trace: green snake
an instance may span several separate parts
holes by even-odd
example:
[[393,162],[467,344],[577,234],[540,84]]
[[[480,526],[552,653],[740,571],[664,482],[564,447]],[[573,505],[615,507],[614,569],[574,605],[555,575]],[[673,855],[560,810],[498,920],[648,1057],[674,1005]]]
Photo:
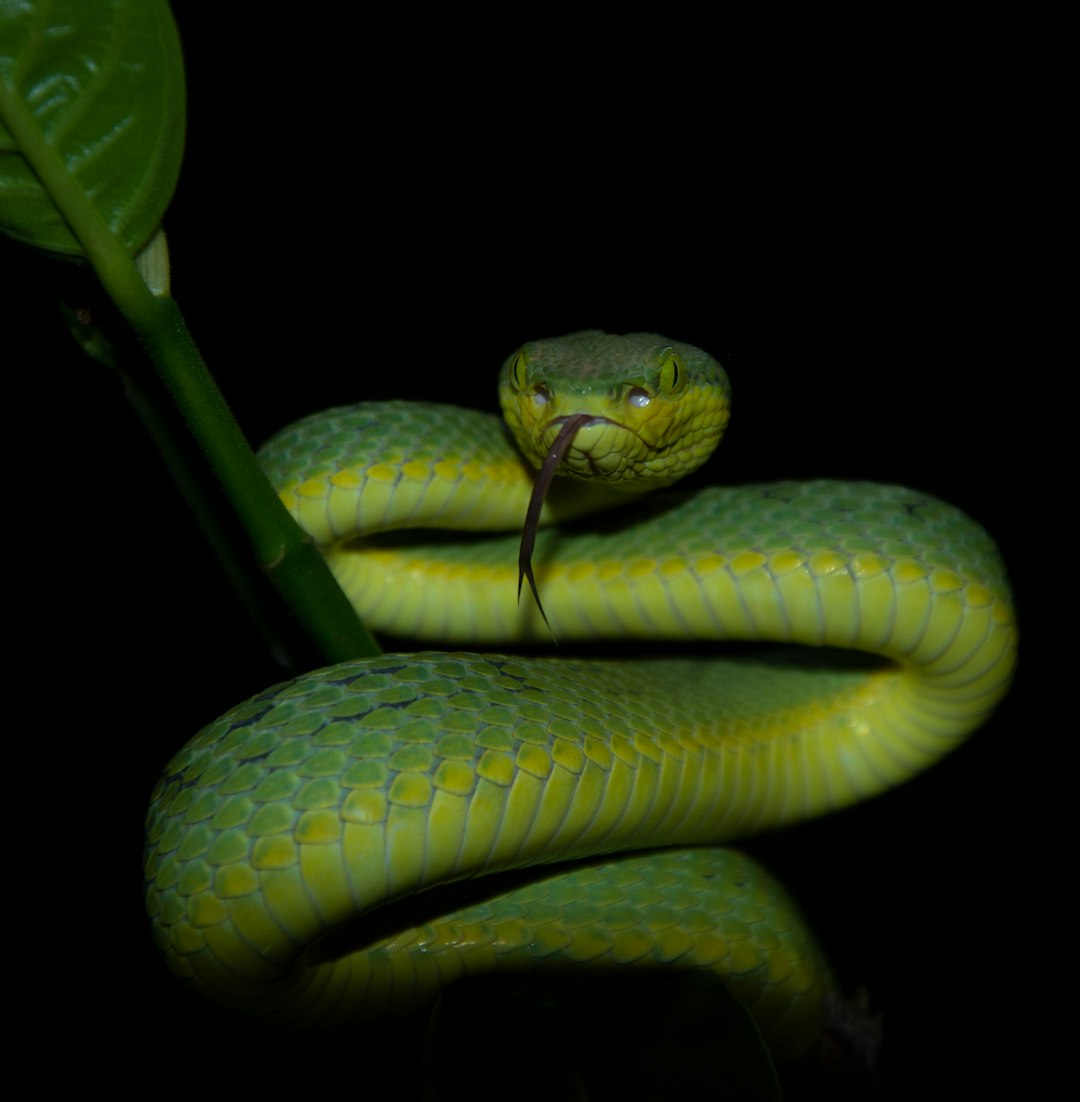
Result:
[[[503,365],[501,399],[511,430],[494,415],[416,402],[370,403],[314,415],[283,431],[259,453],[267,474],[368,625],[380,633],[455,649],[379,656],[316,671],[267,690],[210,724],[170,762],[154,793],[147,826],[147,902],[157,940],[174,972],[221,1003],[277,1018],[340,1022],[414,1008],[451,980],[485,971],[707,969],[722,973],[780,1058],[801,1054],[817,1036],[834,979],[781,888],[724,842],[836,810],[904,781],[955,747],[985,719],[1010,686],[1018,638],[1005,571],[990,537],[960,512],[926,495],[895,486],[820,481],[637,495],[639,466],[665,486],[705,460],[727,423],[730,390],[721,367],[703,351],[655,336],[587,333],[524,345]],[[522,563],[544,604],[519,597],[518,537],[537,479],[560,473],[543,503],[543,525]],[[670,656],[574,657],[573,646],[598,639],[681,643]],[[506,870],[524,870],[507,882],[478,880],[468,900],[447,904],[436,885]],[[549,642],[551,630],[563,656],[475,653],[463,649]],[[782,647],[718,646],[755,641]]]

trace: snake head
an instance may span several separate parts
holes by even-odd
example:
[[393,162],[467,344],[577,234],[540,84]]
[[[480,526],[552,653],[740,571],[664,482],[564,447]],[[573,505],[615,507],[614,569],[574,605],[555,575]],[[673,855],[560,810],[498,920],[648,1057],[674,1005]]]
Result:
[[524,523],[519,553],[518,596],[526,579],[542,616],[547,623],[531,563],[541,508],[555,474],[564,474],[634,493],[667,485],[698,468],[715,449],[729,418],[730,386],[719,363],[702,350],[649,334],[613,335],[586,330],[560,339],[527,343],[507,359],[500,375],[500,397],[505,419],[522,453],[538,470]]
[[[500,397],[505,418],[522,453],[534,467],[541,468],[559,441],[558,473],[581,479],[602,481],[613,488],[635,492],[671,484],[700,466],[715,448],[727,424],[730,407],[730,385],[719,363],[700,349],[650,334],[611,335],[598,331],[587,331],[556,339],[531,342],[521,347],[504,362],[500,378]],[[564,431],[571,422],[576,427],[569,439]]]

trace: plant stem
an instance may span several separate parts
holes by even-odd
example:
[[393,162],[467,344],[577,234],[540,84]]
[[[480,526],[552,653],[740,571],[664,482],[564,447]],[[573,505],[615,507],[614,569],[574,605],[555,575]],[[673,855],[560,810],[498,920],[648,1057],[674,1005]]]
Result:
[[289,516],[259,467],[253,453],[195,345],[176,302],[168,295],[154,295],[146,284],[129,253],[69,172],[54,147],[46,140],[22,102],[0,85],[0,115],[20,150],[74,234],[108,294],[140,340],[251,539],[257,560],[329,663],[379,653],[377,645],[347,601],[317,550]]

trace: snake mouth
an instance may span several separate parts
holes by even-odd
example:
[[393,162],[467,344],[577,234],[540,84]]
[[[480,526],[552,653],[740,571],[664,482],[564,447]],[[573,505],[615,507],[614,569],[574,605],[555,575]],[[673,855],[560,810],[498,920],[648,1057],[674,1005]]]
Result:
[[640,434],[628,424],[600,414],[573,413],[561,415],[553,418],[544,424],[541,431],[545,433],[557,426],[561,427],[572,420],[577,421],[579,429],[601,424],[611,425],[634,435],[640,438]]
[[558,416],[552,419],[544,425],[544,431],[557,425],[561,426],[572,419],[579,419],[586,418],[585,423],[579,427],[587,427],[592,424],[605,423],[618,425],[620,427],[626,427],[619,422],[602,415],[593,415],[581,413],[575,414],[567,414]]

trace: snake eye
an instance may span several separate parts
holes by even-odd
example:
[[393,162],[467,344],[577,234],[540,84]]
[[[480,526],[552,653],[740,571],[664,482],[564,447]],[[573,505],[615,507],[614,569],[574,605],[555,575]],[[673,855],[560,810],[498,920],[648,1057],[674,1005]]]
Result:
[[519,352],[515,355],[510,367],[510,375],[513,382],[519,391],[524,391],[527,389],[527,379],[528,373],[526,357],[523,352]]
[[681,358],[676,352],[669,350],[661,366],[659,374],[659,388],[666,394],[676,394],[681,390],[688,376]]
[[652,399],[651,394],[645,389],[641,387],[632,387],[627,391],[626,398],[629,404],[637,408],[643,408],[649,405]]

